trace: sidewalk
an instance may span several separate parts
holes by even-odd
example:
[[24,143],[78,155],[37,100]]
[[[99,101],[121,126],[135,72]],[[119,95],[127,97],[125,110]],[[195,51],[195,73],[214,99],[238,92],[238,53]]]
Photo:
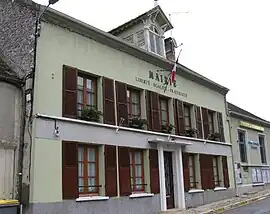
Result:
[[247,194],[249,195],[244,195],[240,197],[236,197],[216,202],[200,206],[196,208],[192,208],[184,211],[175,210],[165,211],[167,212],[162,212],[162,214],[199,214],[218,213],[222,213],[225,211],[242,206],[246,205],[255,201],[261,200],[267,197],[270,197],[270,189],[269,189],[254,193]]

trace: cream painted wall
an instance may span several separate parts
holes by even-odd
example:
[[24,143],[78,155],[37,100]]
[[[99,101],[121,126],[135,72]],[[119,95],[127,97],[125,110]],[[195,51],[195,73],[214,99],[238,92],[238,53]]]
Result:
[[32,167],[35,170],[32,170],[32,177],[30,197],[30,203],[38,203],[55,202],[62,201],[62,142],[58,140],[38,139],[37,137],[34,142],[34,148],[32,151],[33,160]]
[[[84,71],[101,76],[106,76],[113,79],[124,82],[130,85],[142,88],[164,94],[164,90],[152,86],[156,81],[151,81],[150,85],[144,84],[136,81],[136,77],[148,80],[148,74],[149,70],[158,70],[159,68],[153,65],[129,55],[101,44],[90,39],[56,26],[46,23],[42,23],[41,37],[39,38],[37,54],[37,66],[35,92],[35,107],[34,111],[40,113],[57,116],[62,116],[62,67],[64,64],[76,67]],[[187,94],[187,97],[180,96],[170,92],[166,92],[165,95],[180,99],[184,101],[192,103],[214,110],[222,112],[223,116],[224,124],[226,123],[224,97],[220,94],[214,91],[179,76],[176,77],[177,86],[176,90]],[[225,124],[225,138],[228,142],[228,127]],[[169,72],[164,72],[165,77]],[[167,87],[173,89],[173,87]]]

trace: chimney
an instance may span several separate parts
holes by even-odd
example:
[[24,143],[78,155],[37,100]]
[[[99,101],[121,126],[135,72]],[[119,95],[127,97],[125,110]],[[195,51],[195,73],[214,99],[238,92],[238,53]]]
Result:
[[166,57],[168,60],[175,61],[175,49],[177,46],[175,39],[171,37],[169,37],[164,40],[165,45],[165,49]]

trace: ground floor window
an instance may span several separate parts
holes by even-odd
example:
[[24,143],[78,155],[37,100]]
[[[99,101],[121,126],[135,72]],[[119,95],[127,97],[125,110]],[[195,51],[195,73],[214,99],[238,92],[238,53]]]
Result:
[[197,185],[195,172],[195,155],[191,154],[189,156],[189,172],[190,188],[191,188],[195,189]]
[[218,156],[213,156],[213,167],[214,177],[214,181],[215,187],[221,186],[220,185],[219,171]]
[[98,166],[98,148],[93,146],[80,145],[78,148],[78,188],[79,194],[98,194],[99,192],[98,171],[99,173]]
[[131,150],[130,153],[130,172],[131,186],[132,192],[142,192],[145,190],[144,183],[144,167],[143,154],[143,150]]

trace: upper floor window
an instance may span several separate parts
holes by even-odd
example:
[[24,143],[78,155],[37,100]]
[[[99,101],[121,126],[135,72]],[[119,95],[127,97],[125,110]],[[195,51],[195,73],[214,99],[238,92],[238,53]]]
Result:
[[191,129],[191,109],[189,105],[185,104],[184,105],[184,113],[185,123],[184,121],[185,125],[185,130],[187,130]]
[[214,112],[210,111],[208,111],[208,119],[209,129],[209,133],[214,133]]
[[259,135],[260,152],[261,156],[261,161],[264,165],[265,164],[267,163],[266,156],[265,143],[265,139],[263,135]]
[[245,131],[239,130],[238,131],[238,140],[239,144],[240,158],[241,162],[247,162],[247,158],[246,143]]
[[127,94],[128,110],[128,114],[129,118],[138,117],[142,116],[141,115],[140,108],[140,91],[138,91],[134,89],[127,89]]
[[150,51],[156,53],[160,55],[163,55],[162,50],[163,50],[162,45],[162,39],[156,27],[152,25],[149,30],[149,35],[150,47]]
[[97,108],[97,97],[96,90],[97,92],[97,87],[96,83],[97,83],[96,79],[92,77],[88,77],[78,76],[77,79],[77,110],[79,118],[81,116],[81,112],[83,109],[90,108],[90,107]]
[[130,153],[130,170],[131,184],[131,188],[133,192],[137,192],[144,191],[144,170],[143,163],[144,165],[143,156],[143,150],[131,150]]
[[165,126],[169,124],[169,120],[168,105],[168,100],[165,98],[161,97],[159,98],[160,104],[160,109],[161,121],[161,125],[164,125]]

